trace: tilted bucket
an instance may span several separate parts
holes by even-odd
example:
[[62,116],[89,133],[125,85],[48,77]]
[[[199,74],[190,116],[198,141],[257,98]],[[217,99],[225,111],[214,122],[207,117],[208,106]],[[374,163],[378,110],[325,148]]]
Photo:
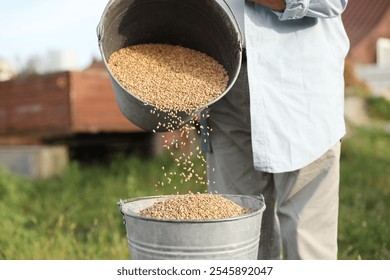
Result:
[[[230,14],[228,14],[229,9],[224,8],[214,0],[111,0],[105,8],[100,22],[97,28],[99,46],[102,57],[110,75],[117,102],[123,114],[132,122],[146,131],[165,131],[167,127],[177,128],[192,119],[194,115],[218,100],[230,90],[240,71],[242,55],[242,39],[238,24]],[[157,43],[178,45],[202,52],[212,57],[223,65],[229,76],[228,86],[224,92],[208,104],[204,104],[201,108],[195,108],[193,112],[177,112],[177,118],[160,111],[152,104],[148,104],[124,88],[113,75],[108,67],[107,62],[112,53],[126,46],[147,43]],[[164,127],[157,124],[166,123],[166,119],[171,119],[170,124]]]
[[131,258],[136,259],[245,259],[257,259],[262,216],[265,206],[263,196],[221,195],[244,208],[250,209],[250,213],[231,218],[210,220],[168,220],[145,217],[138,214],[140,210],[144,209],[152,205],[157,201],[168,198],[170,196],[144,197],[122,201],[118,202],[126,228],[128,244]]

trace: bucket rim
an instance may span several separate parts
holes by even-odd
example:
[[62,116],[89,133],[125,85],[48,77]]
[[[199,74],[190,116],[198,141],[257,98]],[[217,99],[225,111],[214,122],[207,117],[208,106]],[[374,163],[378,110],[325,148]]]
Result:
[[236,220],[240,220],[250,218],[258,215],[263,213],[266,208],[263,195],[243,195],[221,194],[217,194],[226,198],[233,197],[246,197],[259,200],[263,203],[262,207],[252,212],[233,217],[220,219],[213,219],[201,220],[197,219],[191,220],[185,220],[167,219],[155,218],[143,216],[135,212],[124,212],[123,207],[125,204],[141,200],[150,199],[166,198],[171,197],[177,195],[166,195],[148,196],[144,196],[124,199],[124,200],[120,199],[116,204],[120,207],[120,211],[123,216],[127,216],[135,218],[142,220],[147,220],[155,222],[172,223],[184,224],[187,223],[193,224],[198,223],[202,223],[204,224],[209,223],[213,223],[230,222]]

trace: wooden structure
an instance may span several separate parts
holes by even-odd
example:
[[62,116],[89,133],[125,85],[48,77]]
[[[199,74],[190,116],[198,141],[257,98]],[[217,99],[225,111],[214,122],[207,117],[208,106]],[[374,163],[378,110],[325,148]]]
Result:
[[11,80],[0,83],[0,137],[14,137],[47,138],[83,133],[119,133],[138,132],[142,130],[130,122],[122,115],[116,103],[110,80],[106,71],[98,62],[82,72],[65,72],[43,75],[35,75]]

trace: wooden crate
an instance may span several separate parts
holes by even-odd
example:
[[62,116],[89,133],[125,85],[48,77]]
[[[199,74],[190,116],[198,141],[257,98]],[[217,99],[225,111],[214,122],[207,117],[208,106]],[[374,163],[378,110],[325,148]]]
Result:
[[62,135],[70,135],[80,133],[97,133],[140,132],[140,128],[133,124],[124,117],[116,103],[114,94],[106,69],[99,68],[91,68],[81,72],[64,72],[45,75],[38,75],[6,81],[0,83],[0,137],[9,136],[26,136],[48,137]]

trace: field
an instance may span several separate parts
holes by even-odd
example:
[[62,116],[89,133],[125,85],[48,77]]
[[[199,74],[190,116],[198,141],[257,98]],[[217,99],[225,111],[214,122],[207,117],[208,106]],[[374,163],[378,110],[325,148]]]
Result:
[[[72,161],[61,176],[33,182],[25,178],[12,175],[0,168],[0,259],[128,259],[129,255],[126,240],[126,234],[117,203],[119,199],[133,197],[173,193],[177,191],[184,193],[189,191],[203,191],[205,187],[192,181],[181,183],[179,178],[173,177],[170,184],[158,185],[157,192],[155,185],[158,181],[163,182],[166,178],[163,173],[179,171],[176,162],[168,155],[161,156],[147,159],[119,156],[106,165],[83,165]],[[388,215],[390,211],[390,135],[379,129],[364,129],[360,128],[349,131],[349,136],[343,142],[342,149],[339,228],[339,259],[390,259],[390,225]],[[202,160],[194,159],[198,174],[203,172]]]

